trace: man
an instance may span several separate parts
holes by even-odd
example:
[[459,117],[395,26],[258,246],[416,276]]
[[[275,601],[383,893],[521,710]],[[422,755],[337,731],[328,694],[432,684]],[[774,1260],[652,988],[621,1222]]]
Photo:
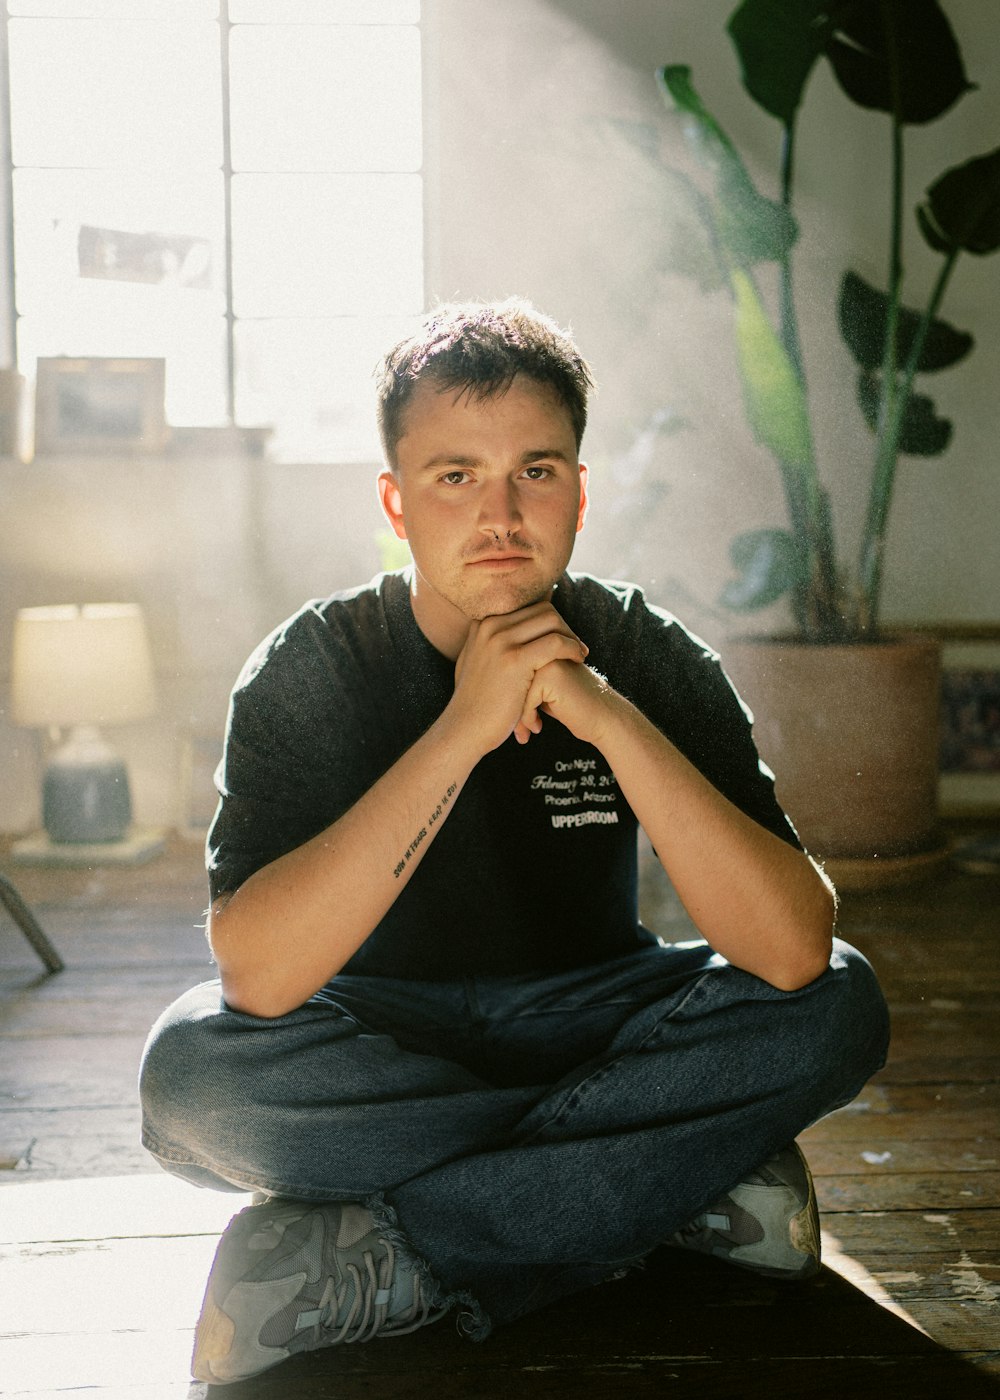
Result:
[[[748,717],[711,652],[634,589],[565,572],[587,505],[587,468],[579,462],[590,373],[569,337],[525,303],[442,307],[385,359],[378,388],[385,467],[378,488],[391,528],[411,545],[413,568],[306,607],[261,644],[234,690],[209,859],[212,900],[208,931],[221,982],[198,987],[165,1012],[152,1034],[143,1063],[144,1142],[166,1168],[201,1185],[259,1193],[222,1235],[197,1328],[193,1372],[202,1381],[238,1381],[303,1350],[410,1330],[454,1310],[469,1336],[607,1278],[665,1243],[705,1250],[780,1278],[805,1278],[819,1266],[816,1197],[795,1134],[854,1095],[885,1057],[885,1004],[865,959],[832,937],[835,896],[782,813],[751,741]],[[638,924],[635,834],[641,824],[705,942],[665,948]]]

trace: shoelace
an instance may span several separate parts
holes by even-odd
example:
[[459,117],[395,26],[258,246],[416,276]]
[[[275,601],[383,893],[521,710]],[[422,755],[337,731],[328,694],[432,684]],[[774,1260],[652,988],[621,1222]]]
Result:
[[[317,1337],[322,1335],[326,1345],[370,1340],[378,1336],[404,1335],[416,1330],[431,1320],[429,1304],[423,1297],[419,1275],[413,1278],[413,1300],[406,1312],[390,1320],[387,1316],[395,1265],[395,1251],[390,1241],[382,1241],[386,1252],[377,1269],[372,1253],[366,1250],[363,1255],[365,1274],[353,1263],[348,1263],[345,1277],[337,1289],[332,1276],[328,1277],[315,1317]],[[351,1289],[353,1294],[344,1322],[339,1325],[336,1320],[345,1306]]]

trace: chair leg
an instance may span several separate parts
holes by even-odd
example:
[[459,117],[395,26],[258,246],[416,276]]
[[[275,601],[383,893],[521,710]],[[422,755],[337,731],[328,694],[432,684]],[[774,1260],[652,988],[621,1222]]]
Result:
[[0,873],[0,900],[24,933],[32,947],[41,959],[50,973],[58,972],[64,968],[64,963],[37,921],[32,911],[11,881]]

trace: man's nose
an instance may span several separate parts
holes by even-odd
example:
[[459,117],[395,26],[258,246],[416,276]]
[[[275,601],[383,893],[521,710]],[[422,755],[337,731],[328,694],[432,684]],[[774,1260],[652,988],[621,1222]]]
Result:
[[481,505],[479,516],[479,527],[484,534],[503,539],[515,532],[521,524],[521,516],[514,484],[509,482],[490,484],[486,489]]

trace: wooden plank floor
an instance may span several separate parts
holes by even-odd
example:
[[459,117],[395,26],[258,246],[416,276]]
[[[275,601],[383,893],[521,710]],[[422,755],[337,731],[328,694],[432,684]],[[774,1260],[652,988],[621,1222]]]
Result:
[[[928,885],[844,899],[841,930],[876,963],[894,1010],[894,1043],[889,1064],[855,1103],[811,1129],[804,1139],[822,1204],[826,1266],[816,1280],[789,1289],[708,1260],[665,1251],[626,1279],[556,1305],[475,1345],[462,1341],[447,1322],[405,1338],[307,1355],[224,1393],[236,1400],[450,1400],[454,1397],[687,1397],[865,1397],[955,1400],[1000,1394],[1000,878],[949,871]],[[208,1394],[186,1371],[193,1325],[218,1232],[247,1198],[195,1190],[160,1173],[137,1146],[136,1069],[145,1030],[171,997],[211,973],[199,920],[205,895],[198,848],[177,842],[162,859],[132,870],[50,871],[15,869],[1,859],[66,959],[66,971],[47,979],[20,933],[0,910],[0,1394],[36,1400],[85,1392],[96,1400],[143,1400]],[[681,937],[684,925],[669,901],[648,915],[659,932]]]

